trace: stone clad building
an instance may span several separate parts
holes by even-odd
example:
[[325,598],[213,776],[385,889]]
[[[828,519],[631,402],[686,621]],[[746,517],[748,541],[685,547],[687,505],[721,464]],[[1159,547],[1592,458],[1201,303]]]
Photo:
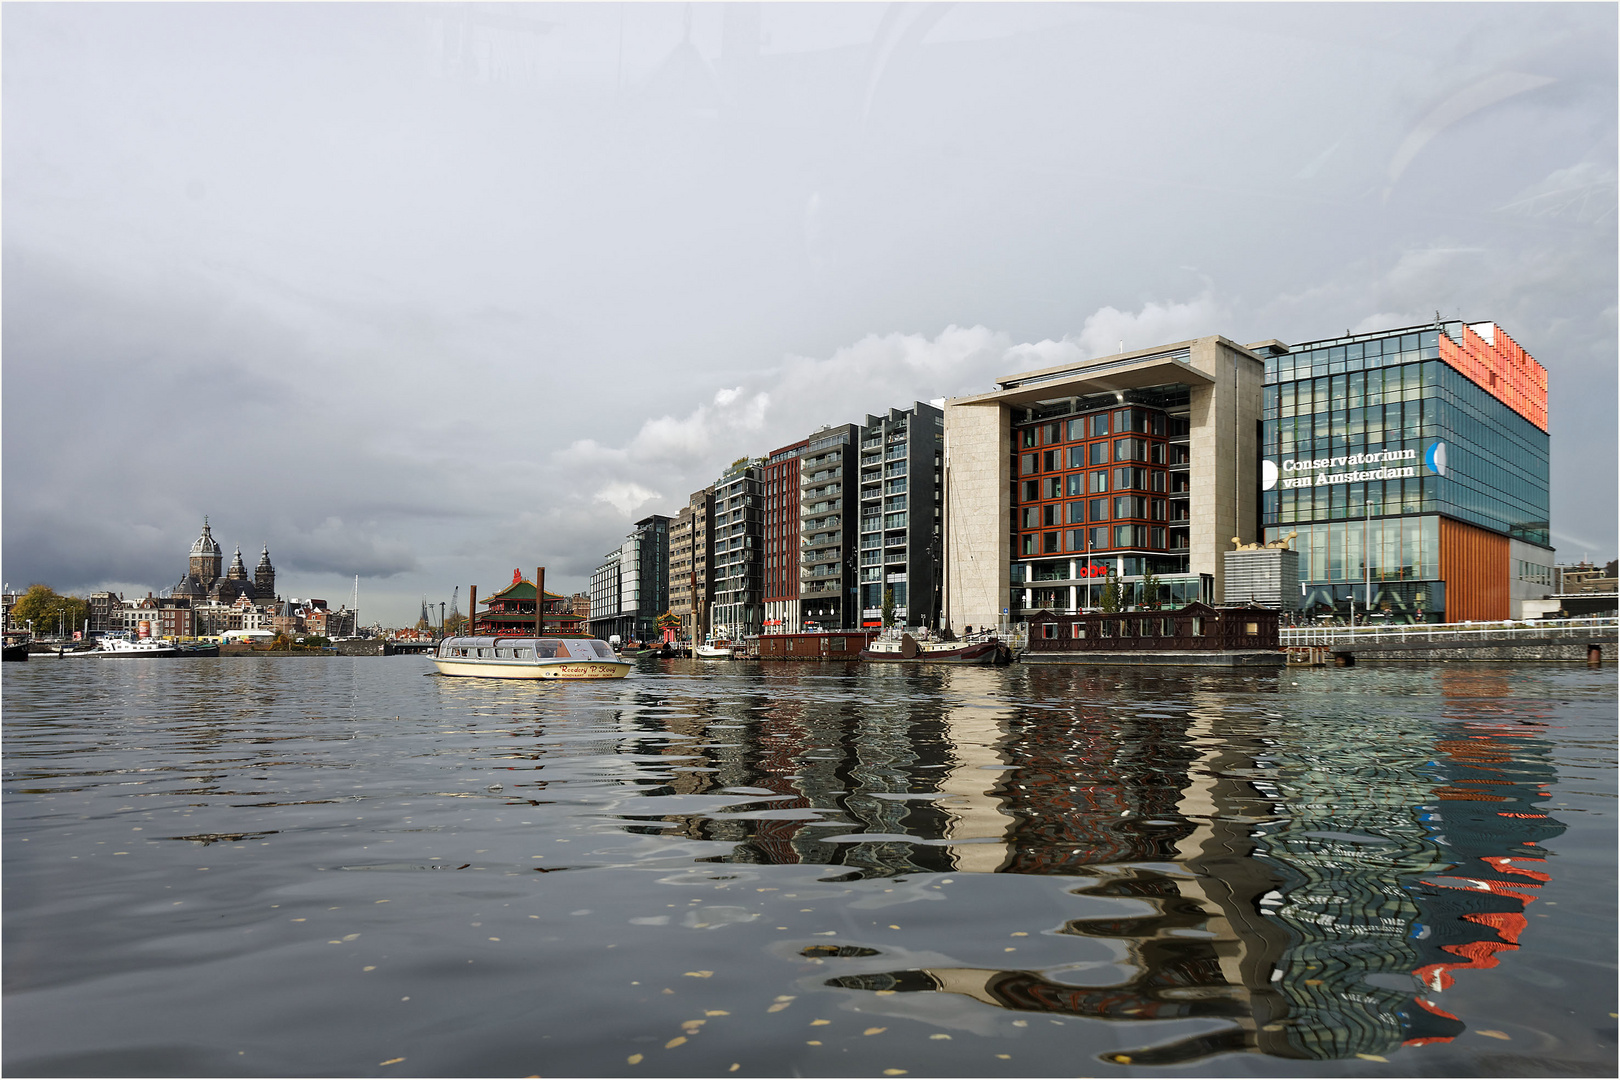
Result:
[[1094,585],[1112,575],[1131,591],[1151,572],[1172,603],[1219,601],[1223,582],[1222,554],[1237,536],[1243,544],[1259,540],[1258,461],[1266,344],[1245,347],[1218,335],[1002,377],[995,392],[949,400],[944,409],[946,624],[958,629],[1019,621],[1025,609],[1079,610]]

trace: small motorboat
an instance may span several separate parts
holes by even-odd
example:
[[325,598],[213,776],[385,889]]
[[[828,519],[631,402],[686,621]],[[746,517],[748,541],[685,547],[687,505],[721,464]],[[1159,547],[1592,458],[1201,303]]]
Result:
[[1010,651],[995,636],[981,640],[959,641],[919,641],[907,632],[897,637],[887,637],[872,641],[860,654],[862,660],[883,662],[936,663],[983,665],[1006,663],[1010,660]]
[[587,638],[451,637],[443,640],[432,658],[439,674],[450,676],[510,679],[621,679],[626,677],[633,665],[616,654],[606,641]]
[[703,644],[693,646],[692,652],[693,658],[708,659],[724,659],[729,660],[735,658],[735,647],[728,640],[712,640]]

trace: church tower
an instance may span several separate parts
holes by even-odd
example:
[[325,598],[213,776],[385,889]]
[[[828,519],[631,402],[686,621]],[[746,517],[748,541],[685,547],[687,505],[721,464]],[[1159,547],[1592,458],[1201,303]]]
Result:
[[269,600],[275,596],[275,571],[271,563],[266,544],[263,550],[254,574],[254,590],[257,598],[261,600]]
[[205,592],[220,578],[223,560],[220,545],[213,539],[206,516],[201,534],[191,547],[189,562],[189,575],[195,577]]
[[226,579],[232,581],[247,581],[247,573],[239,547],[236,547],[232,562],[225,575]]

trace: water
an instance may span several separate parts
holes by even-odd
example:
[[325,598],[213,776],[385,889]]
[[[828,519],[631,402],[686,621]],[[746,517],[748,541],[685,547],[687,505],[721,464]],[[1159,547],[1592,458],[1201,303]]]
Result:
[[99,661],[39,659],[4,668],[4,1067],[7,1075],[944,1075],[1615,1075],[1615,673],[1582,667],[1421,665],[1253,674],[1164,669],[903,669],[646,661],[623,683],[527,685],[422,677],[427,661],[406,657]]

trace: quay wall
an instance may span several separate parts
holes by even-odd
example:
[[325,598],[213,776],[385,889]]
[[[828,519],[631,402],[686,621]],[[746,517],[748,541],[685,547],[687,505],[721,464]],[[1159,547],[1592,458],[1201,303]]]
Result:
[[[1331,649],[1335,655],[1350,655],[1357,661],[1448,662],[1584,662],[1588,660],[1589,642],[1559,641],[1555,642],[1484,645],[1471,647],[1416,645],[1404,648],[1393,645],[1382,647],[1363,646]],[[1617,659],[1617,644],[1613,641],[1589,643],[1599,645],[1603,663],[1615,663]]]

